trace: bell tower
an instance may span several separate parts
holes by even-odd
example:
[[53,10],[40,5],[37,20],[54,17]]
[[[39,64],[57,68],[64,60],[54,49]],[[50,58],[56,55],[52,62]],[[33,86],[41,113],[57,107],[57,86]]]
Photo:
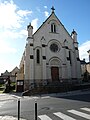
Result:
[[25,74],[24,79],[25,79],[24,84],[24,90],[31,89],[29,88],[31,83],[32,81],[33,83],[34,77],[34,73],[33,75],[34,67],[34,61],[33,48],[34,45],[33,40],[33,26],[31,26],[31,22],[27,27],[28,34],[27,39],[27,41],[25,49],[25,58],[24,67],[25,65],[24,74]]
[[71,37],[73,41],[74,49],[74,54],[75,68],[77,78],[81,78],[81,74],[77,74],[80,73],[81,68],[80,63],[79,52],[78,47],[77,34],[75,30],[73,28],[72,34],[71,32]]

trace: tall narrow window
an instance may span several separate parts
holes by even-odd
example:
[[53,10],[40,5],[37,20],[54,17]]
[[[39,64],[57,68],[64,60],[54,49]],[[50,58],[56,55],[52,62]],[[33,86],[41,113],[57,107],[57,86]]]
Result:
[[56,34],[56,25],[54,23],[54,31]]
[[69,56],[70,64],[72,64],[71,59],[71,52],[69,50]]
[[40,61],[40,51],[41,50],[37,49],[37,62],[39,65]]
[[51,24],[51,32],[53,32],[53,24]]
[[56,26],[53,22],[51,25],[51,32],[56,33]]

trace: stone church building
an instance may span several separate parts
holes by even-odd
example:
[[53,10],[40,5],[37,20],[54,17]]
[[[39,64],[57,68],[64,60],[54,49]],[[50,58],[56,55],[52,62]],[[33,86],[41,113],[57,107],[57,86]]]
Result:
[[33,27],[30,23],[27,27],[28,34],[27,38],[27,42],[25,48],[20,64],[20,71],[18,75],[17,76],[17,80],[24,80],[24,90],[30,89],[31,85],[35,84],[39,85],[37,84],[47,85],[48,83],[73,82],[79,82],[81,77],[81,68],[79,56],[78,43],[77,38],[77,34],[75,30],[74,29],[70,35],[64,26],[55,14],[55,10],[52,6],[51,11],[52,9],[51,14],[46,20],[38,29],[33,35]]

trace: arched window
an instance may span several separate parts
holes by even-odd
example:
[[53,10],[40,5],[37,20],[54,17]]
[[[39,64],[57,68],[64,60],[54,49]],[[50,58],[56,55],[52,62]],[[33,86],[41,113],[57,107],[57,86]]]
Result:
[[40,61],[40,51],[41,50],[37,49],[37,54],[36,52],[37,58],[37,62],[39,65]]
[[56,26],[53,22],[51,25],[51,32],[56,33]]

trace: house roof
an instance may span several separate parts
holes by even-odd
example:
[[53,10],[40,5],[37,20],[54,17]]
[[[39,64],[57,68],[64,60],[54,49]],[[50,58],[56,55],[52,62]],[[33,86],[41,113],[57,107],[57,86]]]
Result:
[[12,73],[17,71],[18,73],[19,69],[17,66],[10,72]]

